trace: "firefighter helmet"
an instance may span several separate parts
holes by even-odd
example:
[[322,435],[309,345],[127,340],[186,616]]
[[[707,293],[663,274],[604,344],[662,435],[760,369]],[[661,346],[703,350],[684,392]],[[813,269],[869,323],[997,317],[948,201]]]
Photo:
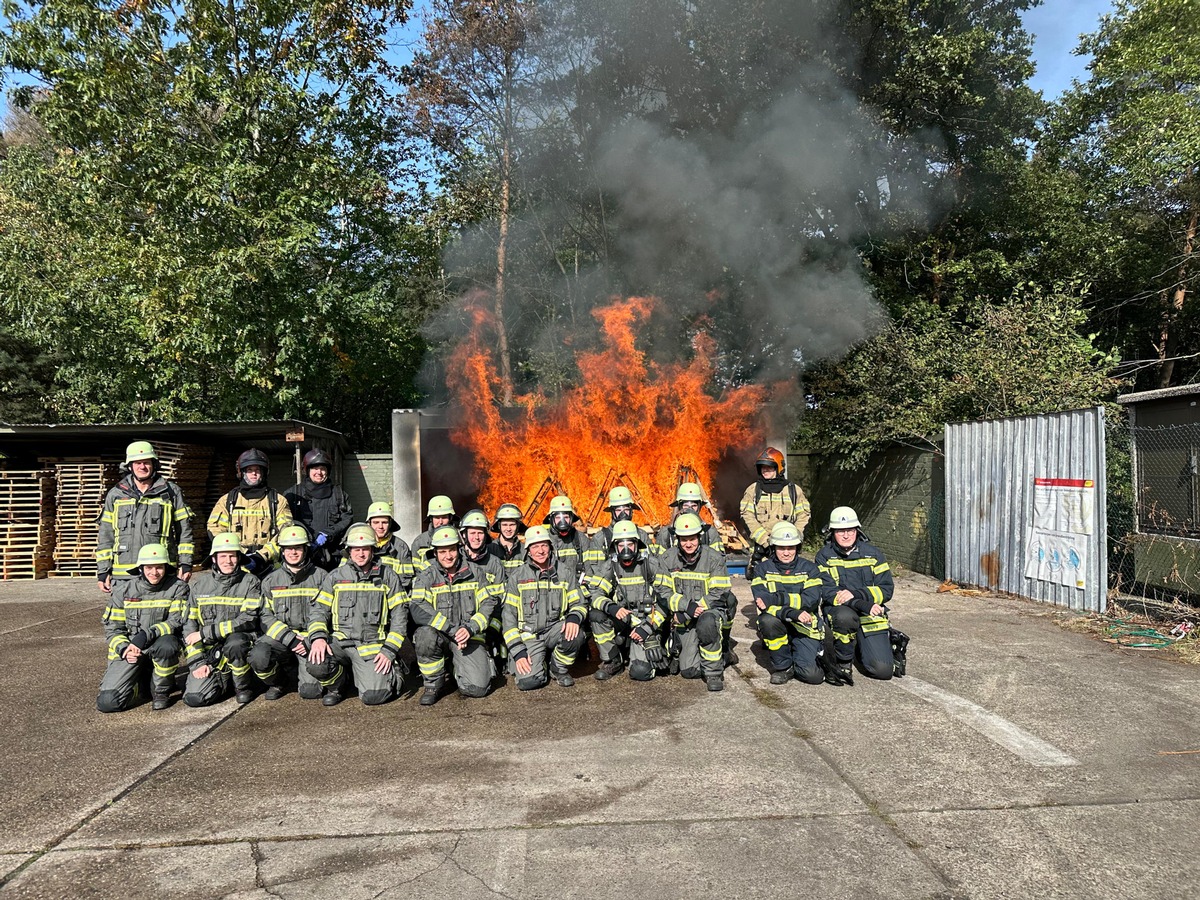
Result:
[[500,531],[500,522],[507,520],[516,521],[518,526],[518,534],[524,534],[527,528],[522,519],[522,512],[515,504],[505,503],[500,506],[495,515],[494,520],[491,525],[491,530],[499,535]]
[[244,552],[239,536],[235,533],[229,532],[216,535],[213,539],[210,550],[210,557],[214,557],[221,552],[236,552],[240,554]]
[[605,509],[610,512],[618,507],[629,506],[636,510],[641,510],[640,506],[634,502],[630,489],[623,486],[616,486],[608,493],[608,505]]
[[703,492],[699,484],[692,482],[684,482],[679,485],[676,492],[675,499],[670,505],[676,508],[686,502],[694,502],[700,504],[704,503],[704,497]]
[[480,509],[473,509],[466,513],[459,522],[459,528],[464,529],[469,527],[474,528],[480,528],[487,532],[489,525],[486,515]]
[[779,521],[771,528],[770,537],[770,544],[775,547],[795,547],[801,543],[801,535],[795,524],[784,521]]
[[398,523],[394,520],[391,505],[386,502],[381,501],[373,503],[369,506],[366,518],[368,522],[376,518],[388,518],[390,529],[394,531],[399,529]]
[[756,467],[774,467],[781,476],[784,469],[784,455],[777,449],[768,445],[759,455],[755,463]]
[[281,529],[277,542],[280,547],[287,547],[306,546],[311,542],[307,531],[303,526],[297,525],[290,525]]
[[640,531],[633,522],[626,520],[614,524],[612,528],[612,535],[610,541],[610,547],[614,547],[619,541],[630,540],[635,540],[644,548],[645,544]]
[[696,536],[700,535],[703,529],[703,525],[699,517],[692,513],[685,513],[677,517],[674,524],[674,530],[676,537],[683,537]]
[[269,461],[266,455],[260,450],[256,448],[252,448],[239,455],[236,466],[238,477],[241,478],[245,469],[248,467],[257,465],[263,468],[265,475],[269,470]]
[[551,537],[549,528],[543,525],[537,525],[528,528],[525,534],[525,545],[526,549],[539,542],[551,542]]
[[567,513],[571,515],[573,522],[579,522],[580,518],[574,510],[573,505],[570,499],[567,495],[558,495],[551,499],[548,513],[543,520],[545,524],[549,524],[555,515],[561,513]]
[[324,466],[328,468],[332,468],[332,463],[329,456],[322,449],[314,449],[306,453],[303,459],[303,468],[306,472],[309,468],[316,466]]
[[461,545],[462,541],[458,531],[453,526],[443,526],[436,529],[431,536],[430,543],[433,548],[450,547],[457,547]]
[[125,464],[128,465],[136,461],[149,460],[153,460],[157,461],[158,457],[151,443],[146,441],[136,441],[127,446]]
[[374,533],[368,525],[359,523],[351,526],[347,533],[345,540],[345,545],[346,549],[362,547],[374,548],[376,542],[376,538]]
[[832,510],[827,528],[828,531],[856,528],[861,528],[861,524],[855,510],[845,505]]
[[167,566],[172,565],[167,547],[160,543],[152,543],[141,546],[137,556],[136,563],[137,568],[147,565],[158,565]]
[[436,495],[429,500],[427,507],[427,517],[440,516],[454,516],[455,514],[453,503],[449,497],[445,495]]

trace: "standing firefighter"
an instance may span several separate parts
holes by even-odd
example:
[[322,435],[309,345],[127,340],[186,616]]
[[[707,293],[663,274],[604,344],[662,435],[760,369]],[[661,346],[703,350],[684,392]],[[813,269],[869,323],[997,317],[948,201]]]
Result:
[[438,528],[449,526],[457,527],[457,517],[451,499],[445,495],[437,495],[432,497],[427,505],[426,528],[413,542],[411,546],[414,573],[421,571],[429,565],[432,554],[431,537]]
[[170,566],[177,568],[179,578],[186,582],[191,571],[193,553],[191,513],[178,486],[160,475],[157,455],[149,442],[139,441],[128,444],[124,466],[125,474],[117,484],[107,492],[100,518],[96,556],[98,581],[102,592],[111,592],[114,578],[132,577],[141,548],[149,544],[165,545]]
[[757,479],[745,491],[740,506],[741,515],[755,548],[748,571],[769,553],[771,527],[777,522],[785,521],[795,525],[802,536],[810,517],[810,506],[802,490],[784,476],[784,457],[780,451],[768,446],[756,459]]
[[303,458],[305,481],[289,489],[285,494],[294,520],[305,527],[312,538],[312,562],[325,571],[335,568],[339,561],[336,551],[341,545],[345,534],[352,522],[351,504],[345,490],[330,480],[331,460],[323,450],[315,449],[309,451]]
[[408,545],[398,534],[399,527],[393,518],[391,505],[386,502],[377,502],[369,505],[367,521],[375,536],[375,556],[379,561],[393,569],[398,576],[405,591],[410,591],[414,575],[414,569],[411,551]]
[[184,642],[186,646],[184,661],[190,670],[184,692],[184,702],[191,707],[206,706],[224,699],[233,687],[238,703],[245,704],[255,697],[254,677],[247,659],[258,624],[261,595],[260,579],[241,568],[245,557],[237,533],[223,533],[214,538],[211,549],[212,569],[198,574],[191,585],[191,602],[183,628]]
[[410,607],[412,619],[419,624],[413,639],[425,688],[419,703],[424,707],[435,704],[444,688],[446,660],[451,659],[457,688],[464,696],[478,698],[487,694],[496,671],[485,643],[485,636],[498,600],[496,586],[488,583],[482,570],[467,561],[460,535],[453,527],[445,526],[435,531],[431,539],[433,554],[430,565],[415,577]]
[[669,616],[669,593],[665,588],[657,556],[649,554],[638,528],[630,521],[617,521],[611,529],[610,554],[603,569],[595,571],[596,587],[589,612],[589,622],[602,660],[594,678],[604,681],[618,674],[626,665],[622,647],[628,642],[629,678],[638,681],[648,681],[668,666],[661,635]]
[[325,706],[335,706],[343,700],[351,679],[365,705],[380,705],[394,697],[406,668],[399,656],[408,627],[408,598],[394,570],[375,557],[375,535],[367,525],[353,525],[346,536],[348,561],[326,575],[313,607],[313,618],[309,628],[310,649],[308,655],[309,672],[327,689],[322,701]]
[[98,711],[105,713],[127,710],[142,696],[142,684],[150,667],[150,693],[154,711],[169,707],[181,650],[180,634],[188,606],[189,592],[187,584],[175,576],[167,548],[161,544],[146,544],[139,551],[135,566],[129,572],[129,577],[116,580],[103,618],[109,662],[101,683],[97,700]]
[[311,561],[309,533],[301,526],[291,525],[282,529],[278,541],[281,549],[282,565],[262,580],[261,636],[249,652],[248,659],[256,675],[268,688],[263,699],[276,700],[284,696],[289,686],[295,686],[302,699],[319,699],[324,690],[303,664],[308,652],[307,631],[312,618],[312,607],[323,583],[325,573]]
[[489,545],[489,552],[501,562],[508,574],[523,563],[524,548],[522,538],[528,528],[523,521],[521,510],[514,504],[506,503],[499,507],[491,524],[491,531],[497,536]]
[[634,502],[631,491],[626,487],[618,485],[610,490],[606,510],[610,513],[611,524],[602,528],[591,537],[591,545],[586,554],[586,561],[589,574],[598,574],[603,576],[610,553],[610,547],[614,527],[621,522],[632,522],[633,512],[642,510],[640,506]]
[[582,626],[588,612],[579,591],[575,562],[560,562],[553,548],[549,529],[544,526],[533,526],[525,534],[526,561],[510,573],[502,612],[503,634],[516,676],[517,687],[524,692],[546,686],[551,676],[562,687],[573,687],[574,680],[567,670],[573,663],[585,637]]
[[831,684],[853,685],[852,669],[856,645],[859,663],[866,675],[885,680],[904,673],[907,636],[889,627],[887,604],[891,601],[894,586],[891,570],[881,551],[870,543],[863,533],[856,513],[851,507],[837,507],[830,515],[827,541],[816,555],[816,562],[830,574],[823,592],[824,610],[832,631],[834,663],[828,679]]
[[758,631],[769,654],[772,684],[784,684],[793,678],[811,684],[818,684],[825,680],[824,630],[820,616],[821,599],[828,578],[817,565],[800,557],[798,553],[801,537],[799,530],[791,523],[779,522],[773,527],[770,538],[771,554],[757,564],[753,573],[752,590],[756,607]]
[[723,690],[722,628],[727,610],[724,594],[732,589],[724,561],[720,554],[701,544],[702,522],[696,515],[688,513],[678,517],[675,524],[677,544],[663,556],[662,584],[670,590],[669,610],[672,614],[675,634],[679,641],[679,671],[686,679],[704,677],[708,690],[715,692]]
[[[575,511],[569,497],[565,495],[557,495],[551,500],[548,512],[544,519],[544,525],[549,526],[549,533],[555,556],[559,564],[570,567],[578,581],[585,573],[588,558],[592,545],[586,534],[575,526],[581,520]],[[525,543],[528,548],[528,535]]]
[[264,575],[278,558],[278,547],[276,540],[282,528],[293,523],[292,514],[286,498],[266,484],[269,462],[263,451],[253,449],[242,452],[237,461],[238,485],[218,500],[207,522],[208,531],[215,538],[219,533],[235,533],[245,549],[246,567],[254,575]]

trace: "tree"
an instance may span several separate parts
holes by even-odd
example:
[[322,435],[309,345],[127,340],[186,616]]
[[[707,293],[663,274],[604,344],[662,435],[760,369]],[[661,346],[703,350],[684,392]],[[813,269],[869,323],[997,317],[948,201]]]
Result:
[[[399,192],[410,162],[393,105],[396,74],[387,60],[392,31],[405,20],[407,4],[368,0],[316,4],[146,0],[117,3],[56,0],[7,8],[11,28],[0,43],[7,65],[41,82],[37,89],[18,89],[13,99],[45,129],[46,141],[9,154],[0,171],[0,303],[21,334],[42,348],[63,350],[66,360],[51,409],[60,418],[335,417],[349,395],[372,411],[378,435],[386,433],[379,397],[411,403],[421,310],[392,306],[415,299],[388,288],[433,255],[426,242],[411,240],[409,199]],[[383,365],[364,370],[359,354]],[[398,357],[372,351],[389,346]]]

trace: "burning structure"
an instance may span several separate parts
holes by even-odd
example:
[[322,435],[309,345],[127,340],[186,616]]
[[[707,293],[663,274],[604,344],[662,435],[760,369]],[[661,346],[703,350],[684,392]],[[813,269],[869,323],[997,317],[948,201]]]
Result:
[[[490,313],[478,302],[467,307],[471,320],[470,335],[455,348],[447,366],[447,381],[457,405],[451,438],[472,460],[478,502],[489,511],[508,501],[524,509],[527,522],[540,521],[554,493],[568,494],[590,527],[608,523],[602,514],[608,490],[619,483],[629,488],[642,508],[641,525],[668,523],[676,487],[683,481],[697,481],[710,497],[721,457],[761,443],[758,417],[769,389],[762,384],[728,388],[713,396],[715,342],[703,330],[693,334],[689,361],[657,363],[638,345],[637,336],[660,305],[654,297],[635,297],[611,302],[592,311],[599,328],[599,348],[576,353],[578,383],[554,399],[539,391],[520,397],[518,415],[506,415],[495,402],[499,379],[490,346]],[[719,511],[726,519],[736,511]]]

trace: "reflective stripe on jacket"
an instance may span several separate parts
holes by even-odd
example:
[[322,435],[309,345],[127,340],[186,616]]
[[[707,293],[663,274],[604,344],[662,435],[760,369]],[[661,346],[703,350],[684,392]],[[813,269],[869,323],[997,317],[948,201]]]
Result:
[[115,582],[102,619],[108,646],[108,659],[113,660],[122,656],[134,633],[146,630],[152,640],[167,634],[180,634],[188,609],[190,594],[189,585],[168,572],[158,585],[152,585],[142,577],[123,579]]
[[362,657],[371,657],[380,652],[394,661],[404,642],[409,620],[408,596],[393,569],[377,560],[372,560],[369,568],[364,570],[349,561],[326,575],[313,607],[313,618],[309,628],[310,639],[331,634],[345,646],[355,646]]
[[191,566],[193,554],[191,514],[177,485],[158,475],[144,494],[137,490],[132,475],[127,475],[107,492],[99,523],[96,557],[98,574],[101,579],[110,574],[125,578],[135,566],[139,551],[146,544],[162,542],[167,548],[171,564]]

